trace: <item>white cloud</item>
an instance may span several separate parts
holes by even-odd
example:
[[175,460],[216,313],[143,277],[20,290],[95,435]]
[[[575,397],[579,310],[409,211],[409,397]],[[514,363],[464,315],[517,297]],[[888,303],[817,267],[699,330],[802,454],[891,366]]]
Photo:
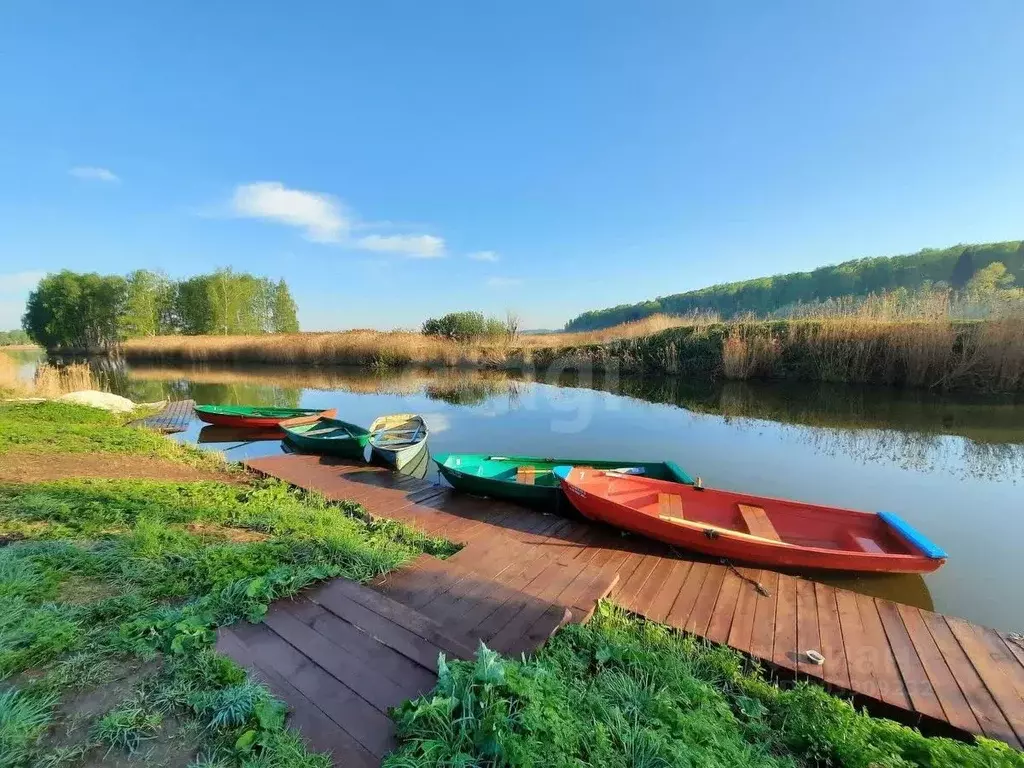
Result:
[[437,258],[445,255],[445,242],[442,238],[431,235],[381,235],[373,234],[355,240],[355,246],[364,250],[385,253],[400,253],[413,258]]
[[120,183],[120,178],[108,169],[100,167],[86,166],[77,166],[72,168],[68,171],[70,175],[80,179],[87,180],[100,181],[110,183]]
[[489,250],[482,251],[478,251],[467,254],[468,258],[473,260],[493,263],[499,261],[499,255],[497,252]]
[[492,277],[487,280],[487,285],[490,287],[500,288],[507,287],[513,287],[522,285],[524,281],[520,278],[508,277]]
[[[403,255],[412,258],[432,259],[445,256],[446,243],[442,237],[424,234],[384,234],[372,233],[357,237],[353,233],[362,231],[393,228],[401,225],[386,221],[368,222],[362,221],[339,200],[328,194],[289,188],[280,182],[262,181],[237,185],[228,206],[227,215],[271,221],[302,229],[306,239],[316,242],[337,244],[342,247],[379,253]],[[222,209],[213,213],[197,215],[224,216],[226,212]]]
[[351,224],[341,203],[331,196],[319,193],[287,188],[279,182],[255,182],[237,186],[230,206],[235,216],[265,219],[303,229],[306,239],[316,242],[342,242]]
[[15,273],[0,274],[0,330],[10,330],[20,327],[21,319],[29,293],[47,273],[43,271],[24,271]]

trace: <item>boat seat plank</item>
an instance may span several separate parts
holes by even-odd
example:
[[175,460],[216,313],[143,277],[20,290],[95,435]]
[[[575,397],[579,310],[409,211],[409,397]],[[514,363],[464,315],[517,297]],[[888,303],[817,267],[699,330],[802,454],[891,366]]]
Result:
[[751,535],[776,541],[782,541],[774,526],[763,508],[744,504],[737,504],[738,507]]
[[522,484],[533,485],[535,481],[536,471],[534,467],[530,466],[521,466],[517,468],[516,477],[516,482]]
[[661,516],[679,519],[684,520],[682,499],[679,495],[663,493],[658,494],[659,513]]
[[886,550],[879,545],[878,542],[871,538],[862,536],[852,535],[852,539],[856,545],[861,551],[872,554],[885,554]]

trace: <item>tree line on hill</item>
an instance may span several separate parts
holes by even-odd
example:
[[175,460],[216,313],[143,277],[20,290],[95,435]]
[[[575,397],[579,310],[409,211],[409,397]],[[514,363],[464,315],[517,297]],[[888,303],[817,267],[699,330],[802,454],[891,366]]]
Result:
[[9,346],[30,344],[31,340],[27,333],[21,329],[16,329],[8,331],[0,331],[0,346]]
[[125,339],[170,334],[249,334],[298,332],[297,307],[284,280],[275,281],[228,269],[220,269],[212,273],[175,281],[158,272],[138,269],[126,276],[78,273],[67,270],[44,277],[29,297],[22,321],[24,330],[32,340],[44,347],[96,351],[111,349]]
[[699,312],[714,312],[726,319],[749,313],[764,317],[788,307],[848,296],[860,296],[898,290],[914,291],[931,288],[944,288],[954,292],[964,290],[975,275],[994,264],[1004,266],[1000,279],[1003,286],[1015,280],[1024,284],[1024,240],[995,243],[957,246],[945,249],[924,249],[914,254],[890,257],[863,258],[804,272],[784,274],[718,285],[637,303],[584,312],[566,324],[566,331],[583,331],[600,329],[661,313],[682,315]]

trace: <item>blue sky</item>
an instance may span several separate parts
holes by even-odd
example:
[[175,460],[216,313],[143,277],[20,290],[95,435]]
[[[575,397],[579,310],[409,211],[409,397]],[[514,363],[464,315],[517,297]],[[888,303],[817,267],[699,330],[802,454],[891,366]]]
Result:
[[1020,0],[804,2],[454,2],[164,3],[7,1],[0,13],[0,327],[16,326],[26,292],[43,272],[64,268],[108,272],[157,267],[176,277],[227,265],[290,281],[304,328],[409,327],[449,309],[518,310],[528,327],[557,327],[581,311],[769,273],[805,269],[854,257],[1024,236],[1024,4]]

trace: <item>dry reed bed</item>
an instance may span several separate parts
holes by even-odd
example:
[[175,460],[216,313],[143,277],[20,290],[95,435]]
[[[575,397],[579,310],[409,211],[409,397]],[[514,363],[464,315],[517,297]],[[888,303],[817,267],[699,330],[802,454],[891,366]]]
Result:
[[486,339],[464,342],[429,336],[410,331],[391,331],[357,330],[338,332],[283,334],[256,336],[170,336],[133,339],[124,343],[122,353],[128,360],[149,360],[203,362],[242,362],[284,364],[352,365],[384,367],[413,364],[432,366],[497,368],[529,364],[535,351],[606,343],[619,340],[646,337],[668,329],[693,324],[693,319],[658,315],[604,330],[573,334],[522,335],[515,339]]
[[954,323],[947,320],[875,320],[852,317],[777,323],[741,323],[729,329],[722,342],[722,374],[729,379],[792,377],[820,381],[876,383],[915,387],[1011,392],[1024,390],[1024,316],[1016,315],[983,321]]
[[462,343],[406,331],[383,332],[364,330],[335,333],[309,333],[253,337],[226,336],[162,337],[132,340],[122,350],[128,360],[212,363],[262,363],[296,365],[347,364],[385,369],[407,365],[503,369],[556,368],[562,370],[616,370],[620,372],[659,372],[720,376],[731,379],[779,378],[1011,392],[1024,391],[1024,314],[1011,314],[984,321],[952,322],[939,307],[923,316],[885,316],[875,311],[797,320],[718,322],[706,317],[688,318],[658,316],[595,332],[554,334]]
[[65,366],[56,366],[45,363],[38,364],[32,379],[24,379],[19,374],[20,364],[9,356],[0,351],[0,392],[19,397],[38,397],[49,398],[76,391],[102,389],[100,384],[87,363],[77,363]]

